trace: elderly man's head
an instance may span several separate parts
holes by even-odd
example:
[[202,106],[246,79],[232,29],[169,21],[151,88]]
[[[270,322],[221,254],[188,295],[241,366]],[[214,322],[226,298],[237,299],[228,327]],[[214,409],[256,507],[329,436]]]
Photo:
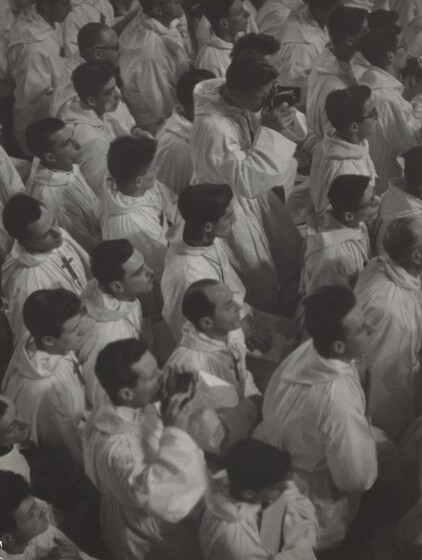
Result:
[[36,0],[36,8],[38,12],[47,22],[51,24],[58,23],[62,23],[66,18],[68,14],[72,11],[72,7],[71,0]]
[[391,259],[401,266],[412,275],[417,276],[422,272],[422,216],[409,217],[399,218],[391,222],[388,227],[383,242],[384,248]]

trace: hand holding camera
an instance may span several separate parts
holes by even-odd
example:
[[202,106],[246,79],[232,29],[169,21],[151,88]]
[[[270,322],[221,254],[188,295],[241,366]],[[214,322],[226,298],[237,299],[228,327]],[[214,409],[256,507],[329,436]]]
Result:
[[300,88],[294,87],[284,87],[275,82],[272,89],[267,98],[266,104],[263,110],[261,120],[262,125],[281,133],[285,129],[294,126],[296,112],[294,108],[294,104],[300,102]]
[[169,427],[175,427],[184,430],[187,428],[191,414],[195,411],[192,402],[195,394],[198,377],[196,373],[190,372],[177,373],[171,370],[167,376],[164,389],[165,397],[162,402],[161,411],[163,425]]

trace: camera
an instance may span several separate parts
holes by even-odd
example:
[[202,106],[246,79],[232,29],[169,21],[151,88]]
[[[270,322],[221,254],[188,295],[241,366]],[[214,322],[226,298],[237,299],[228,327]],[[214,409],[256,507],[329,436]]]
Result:
[[166,386],[166,390],[167,396],[171,397],[176,394],[183,393],[187,393],[195,379],[194,374],[190,372],[178,373],[173,372],[169,376],[167,380]]
[[407,58],[407,64],[405,68],[402,72],[404,78],[413,79],[417,84],[422,78],[422,56],[415,57],[411,56]]
[[267,98],[266,105],[266,110],[267,112],[271,111],[283,103],[286,103],[290,106],[292,106],[300,101],[300,87],[285,87],[275,82]]

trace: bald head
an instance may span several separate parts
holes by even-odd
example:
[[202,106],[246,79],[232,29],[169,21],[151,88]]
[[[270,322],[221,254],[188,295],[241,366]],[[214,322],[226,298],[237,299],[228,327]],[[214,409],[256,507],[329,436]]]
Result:
[[115,31],[105,24],[97,22],[90,22],[82,27],[78,34],[78,44],[80,55],[85,61],[100,60],[104,60],[111,63],[116,68],[119,62],[119,46],[118,37]]
[[399,218],[391,222],[388,227],[383,242],[384,248],[391,259],[411,273],[416,275],[422,272],[422,216]]

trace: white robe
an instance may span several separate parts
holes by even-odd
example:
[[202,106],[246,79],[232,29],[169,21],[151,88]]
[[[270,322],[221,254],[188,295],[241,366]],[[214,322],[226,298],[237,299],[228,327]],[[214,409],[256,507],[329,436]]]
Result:
[[30,467],[24,455],[20,451],[18,445],[14,444],[9,452],[5,454],[0,456],[0,471],[11,471],[24,477],[27,482],[30,483]]
[[386,255],[383,245],[383,241],[387,227],[392,220],[399,218],[418,216],[422,215],[422,200],[407,192],[406,183],[406,179],[402,178],[401,179],[391,180],[387,191],[382,196],[379,211],[374,230],[375,234],[375,250],[377,255]]
[[10,33],[8,53],[9,69],[15,84],[14,94],[16,99],[14,114],[15,121],[14,126],[15,135],[22,149],[29,153],[25,140],[26,127],[35,120],[48,117],[50,98],[55,88],[59,84],[64,68],[65,62],[63,50],[61,30],[58,25],[52,26],[36,11],[36,5],[32,5],[20,12],[13,25]]
[[182,190],[192,182],[193,167],[189,144],[192,127],[192,123],[181,114],[180,107],[176,106],[171,116],[166,121],[163,126],[157,134],[156,138],[158,142],[157,151],[155,159],[157,171],[157,179],[175,193],[179,195]]
[[[244,302],[245,292],[245,287],[230,263],[228,255],[223,241],[216,238],[211,246],[203,247],[193,247],[186,244],[183,240],[183,224],[179,224],[170,230],[168,236],[170,245],[166,254],[164,271],[161,282],[161,289],[164,301],[163,316],[172,331],[176,341],[179,341],[182,335],[182,327],[187,321],[182,313],[182,302],[186,289],[194,282],[201,279],[214,279],[225,283],[234,292],[236,300],[241,306]],[[244,304],[243,316],[249,311],[249,306]]]
[[301,495],[294,483],[290,481],[287,488],[277,502],[281,510],[280,534],[283,541],[282,551],[273,553],[263,542],[259,532],[257,519],[261,509],[261,505],[237,501],[230,497],[228,487],[228,480],[216,481],[214,491],[207,498],[206,510],[202,518],[199,534],[204,560],[315,560],[315,555],[313,549],[316,545],[318,528],[313,506],[305,496]]
[[102,23],[112,27],[114,23],[114,14],[112,5],[109,0],[72,0],[72,11],[67,16],[63,23],[63,33],[65,53],[68,58],[75,55],[78,51],[77,35],[80,29],[88,23],[95,22]]
[[270,35],[281,41],[284,33],[290,27],[285,25],[292,11],[298,10],[303,7],[303,0],[266,0],[258,11],[256,20],[258,27],[260,33]]
[[377,173],[376,189],[379,194],[387,189],[389,180],[402,174],[402,170],[396,158],[418,144],[422,141],[422,122],[416,118],[412,105],[402,97],[403,85],[400,81],[380,68],[371,66],[360,79],[360,83],[369,86],[372,91],[372,98],[378,113],[378,126],[376,132],[369,137],[370,154],[374,163]]
[[98,381],[95,372],[95,366],[98,354],[108,343],[127,338],[139,338],[142,325],[142,312],[139,300],[129,301],[120,301],[102,291],[99,287],[97,282],[94,278],[88,285],[81,297],[85,310],[79,329],[83,333],[80,340],[80,344],[77,350],[77,354],[84,371],[86,394],[88,402],[92,406],[99,402],[105,393]]
[[183,38],[176,27],[167,28],[155,19],[145,16],[140,10],[137,15],[127,26],[119,37],[121,52],[120,62],[122,79],[124,84],[125,96],[129,107],[138,125],[153,133],[161,122],[170,116],[176,102],[175,88],[177,80],[189,67],[188,53]]
[[67,453],[75,463],[82,465],[82,444],[80,426],[83,421],[86,407],[82,372],[73,351],[63,355],[57,354],[50,354],[38,349],[29,334],[23,337],[16,348],[2,383],[2,392],[15,404],[18,414],[30,424],[30,440],[43,449],[58,449]]
[[282,203],[272,190],[273,187],[289,184],[295,180],[296,162],[293,157],[296,147],[295,143],[271,129],[260,125],[259,116],[229,104],[221,97],[220,92],[225,80],[215,79],[199,83],[194,90],[195,116],[191,137],[191,150],[195,174],[199,181],[214,183],[226,183],[232,187],[234,194],[234,210],[237,220],[232,227],[229,244],[242,269],[242,277],[252,302],[259,308],[273,309],[277,305],[279,284],[286,285],[297,272],[301,242],[300,236],[290,216]]
[[13,195],[24,192],[25,188],[19,175],[15,167],[10,159],[4,149],[0,145],[0,259],[3,260],[11,248],[13,241],[9,236],[3,227],[2,214],[4,207],[8,201]]
[[[2,289],[5,307],[5,312],[10,324],[16,341],[18,341],[26,331],[22,316],[22,309],[27,297],[33,292],[40,289],[65,288],[79,295],[86,286],[86,273],[90,270],[88,254],[62,229],[63,243],[59,248],[45,253],[29,253],[15,241],[11,250],[2,268]],[[69,260],[75,276],[64,266],[63,259]]]
[[358,510],[362,493],[371,487],[377,477],[377,461],[375,443],[371,434],[370,425],[365,415],[365,399],[358,372],[354,364],[332,359],[324,359],[315,350],[312,341],[307,341],[292,353],[276,370],[265,392],[262,423],[253,435],[291,453],[292,461],[293,479],[300,491],[308,497],[314,505],[319,525],[319,538],[318,549],[333,548],[340,544]]
[[[301,88],[301,96],[300,107],[306,107],[308,80],[315,60],[322,53],[328,42],[329,38],[327,30],[321,28],[319,24],[315,21],[307,5],[302,8],[293,11],[287,20],[281,40],[281,48],[274,61],[279,71],[279,82],[284,86],[292,86]],[[264,4],[263,8],[269,3]]]
[[[150,404],[143,409],[114,407],[107,398],[92,413],[83,434],[85,472],[101,493],[101,532],[107,546],[114,558],[121,560],[138,560],[145,557],[197,560],[197,556],[181,526],[172,525],[186,516],[201,498],[207,487],[207,476],[203,454],[187,433],[174,427],[164,427],[156,407]],[[170,534],[172,528],[174,534],[172,540]]]
[[233,43],[223,40],[211,32],[208,41],[200,47],[196,58],[195,65],[196,68],[208,70],[214,73],[216,78],[224,78],[227,70],[231,62],[231,54],[233,47]]
[[414,417],[414,406],[422,397],[415,391],[419,387],[420,369],[420,354],[422,337],[422,304],[421,281],[407,273],[404,269],[389,259],[380,256],[372,260],[361,275],[355,289],[357,299],[365,314],[366,322],[372,329],[369,348],[365,355],[365,364],[370,373],[370,386],[368,408],[373,425],[386,431],[393,440],[398,438],[402,431],[408,427]]
[[[232,385],[236,390],[239,399],[237,405],[231,408],[221,408],[216,410],[206,409],[200,409],[191,417],[187,431],[191,436],[204,451],[219,454],[237,441],[249,437],[256,426],[258,421],[259,413],[255,405],[248,397],[261,394],[254,383],[251,373],[246,369],[245,360],[246,348],[242,331],[238,330],[229,334],[228,342],[211,339],[188,323],[184,327],[180,344],[167,361],[166,368],[179,373],[190,371],[204,371]],[[201,384],[197,388],[197,395],[201,398]]]
[[27,194],[44,203],[54,214],[60,227],[66,230],[81,247],[89,253],[101,240],[101,233],[99,221],[100,217],[100,201],[87,184],[77,165],[73,165],[72,171],[67,172],[48,169],[36,157],[33,161],[31,175],[27,185]]
[[320,287],[326,285],[341,285],[353,289],[360,274],[371,257],[370,241],[366,225],[362,221],[358,227],[351,228],[339,223],[329,211],[316,217],[312,224],[308,228],[305,243],[305,261],[302,280],[303,284],[303,291],[308,295]]
[[134,247],[142,253],[148,266],[153,270],[158,282],[160,281],[164,267],[164,260],[167,248],[166,234],[168,230],[168,223],[174,224],[177,217],[177,196],[157,180],[154,186],[141,197],[134,197],[121,193],[112,179],[108,178],[105,186],[102,203],[103,209],[101,224],[103,237],[105,240],[126,238],[130,240]]

